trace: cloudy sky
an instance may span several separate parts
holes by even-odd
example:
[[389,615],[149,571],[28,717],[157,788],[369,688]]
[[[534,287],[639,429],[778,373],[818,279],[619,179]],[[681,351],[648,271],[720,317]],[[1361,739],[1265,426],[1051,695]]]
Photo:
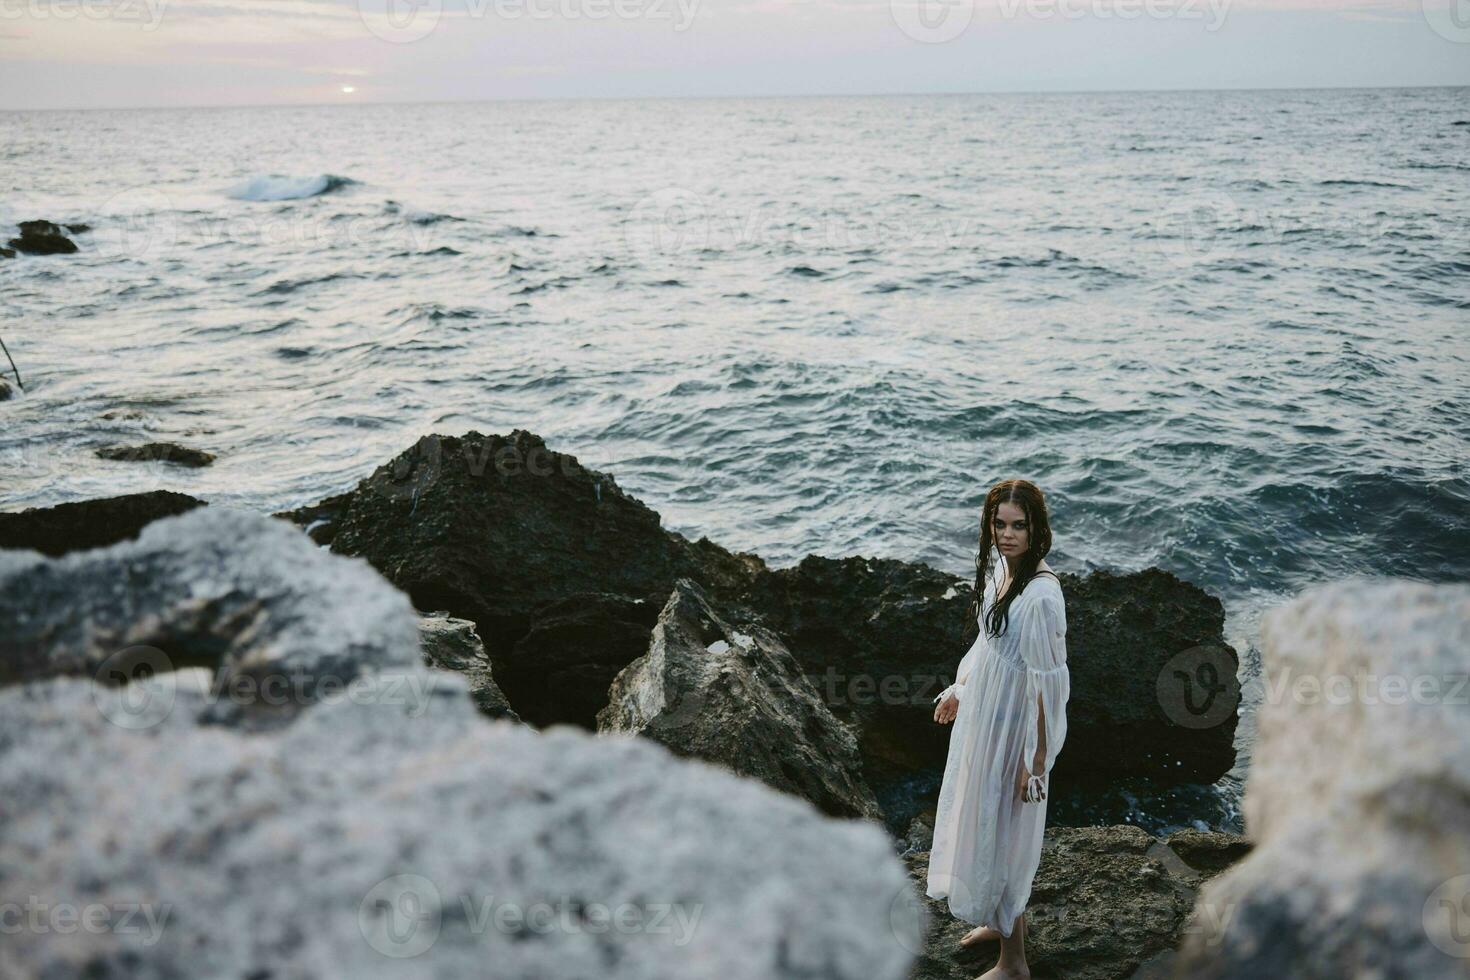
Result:
[[1470,0],[0,0],[0,109],[530,98],[1436,85],[1470,85]]

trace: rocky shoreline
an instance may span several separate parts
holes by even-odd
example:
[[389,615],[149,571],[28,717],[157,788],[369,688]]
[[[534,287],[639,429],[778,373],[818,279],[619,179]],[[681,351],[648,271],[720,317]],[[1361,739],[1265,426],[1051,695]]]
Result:
[[[162,976],[208,939],[208,916],[265,918],[286,931],[276,942],[215,949],[223,973],[281,970],[320,955],[374,976],[399,963],[373,946],[354,899],[373,882],[341,877],[341,862],[355,861],[389,879],[427,866],[430,880],[530,892],[596,867],[625,891],[682,896],[718,913],[704,952],[604,935],[595,943],[601,976],[722,975],[865,977],[961,978],[982,971],[991,952],[957,954],[961,925],[921,894],[932,815],[906,786],[915,773],[941,769],[948,741],[929,704],[964,652],[969,583],[923,565],[887,559],[809,557],[789,569],[662,529],[658,515],[603,475],[520,429],[507,435],[426,436],[346,493],[269,518],[162,492],[0,515],[0,618],[16,625],[0,642],[0,792],[21,817],[0,833],[0,878],[57,895],[153,889],[197,903],[175,935],[145,950],[113,937],[21,942],[0,953],[28,972],[84,965],[98,976],[123,976],[140,955]],[[1074,701],[1056,783],[1079,795],[1121,779],[1165,786],[1213,782],[1232,767],[1239,692],[1220,601],[1167,572],[1065,574]],[[1050,827],[1032,904],[1034,975],[1092,979],[1176,976],[1182,942],[1198,976],[1198,889],[1251,850],[1243,836],[1190,829],[1157,838],[1135,826]],[[144,838],[121,841],[76,818],[57,831],[72,851],[35,853],[24,830],[56,806],[121,816],[132,781],[160,788],[170,808]],[[284,905],[261,873],[227,896],[181,872],[192,863],[228,876],[248,843],[274,862],[298,847],[325,870],[327,884],[294,881]],[[452,976],[490,940],[450,928],[412,975]],[[521,952],[506,977],[558,972],[588,951],[565,936]],[[36,766],[63,743],[118,762],[103,785],[79,761],[40,781]],[[147,705],[171,691],[163,718],[117,717],[130,692]],[[349,846],[318,845],[351,812],[357,828]],[[407,708],[381,695],[390,679],[419,694]],[[302,786],[337,767],[354,775],[307,794]],[[271,681],[288,675],[293,696],[268,700]],[[344,707],[340,694],[355,687],[376,695]],[[315,931],[287,940],[298,911]],[[248,797],[232,805],[231,779],[244,779]]]

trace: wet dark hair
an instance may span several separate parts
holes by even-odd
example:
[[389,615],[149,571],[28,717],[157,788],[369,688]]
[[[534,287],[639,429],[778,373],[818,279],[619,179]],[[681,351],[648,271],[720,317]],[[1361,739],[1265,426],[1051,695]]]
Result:
[[966,638],[969,643],[979,630],[978,618],[982,608],[984,588],[993,544],[993,523],[1000,503],[1013,503],[1021,509],[1027,522],[1028,546],[1017,563],[1013,580],[1004,597],[992,607],[987,617],[986,630],[989,636],[998,636],[1007,628],[1009,607],[1036,574],[1038,565],[1051,549],[1052,535],[1044,495],[1036,485],[1026,480],[1011,479],[998,482],[988,491],[982,510],[973,598],[967,609]]

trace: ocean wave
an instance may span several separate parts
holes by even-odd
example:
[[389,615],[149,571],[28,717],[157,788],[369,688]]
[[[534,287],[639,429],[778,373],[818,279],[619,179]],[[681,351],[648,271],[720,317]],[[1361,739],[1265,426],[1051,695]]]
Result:
[[486,311],[477,307],[447,307],[438,303],[429,302],[425,303],[417,303],[393,309],[389,315],[404,318],[402,323],[409,323],[420,320],[436,323],[445,320],[473,320],[484,316]]
[[1317,182],[1322,186],[1345,186],[1402,189],[1408,189],[1409,185],[1398,183],[1369,180],[1349,179],[1330,179]]
[[418,211],[411,211],[406,216],[408,221],[417,225],[430,225],[442,222],[462,222],[467,219],[445,213]]
[[463,254],[461,251],[449,246],[441,246],[432,249],[417,251],[404,251],[395,253],[390,257],[395,258],[409,258],[417,256],[458,256]]
[[1410,169],[1437,170],[1455,170],[1459,171],[1470,170],[1470,167],[1465,164],[1452,162],[1448,163],[1439,163],[1415,161],[1411,161],[1404,165]]
[[297,279],[285,279],[279,280],[264,288],[255,292],[251,295],[258,297],[274,295],[288,295],[305,288],[351,279],[362,279],[367,277],[356,273],[332,273],[327,275]]
[[302,177],[272,174],[255,176],[229,190],[228,196],[238,200],[255,201],[276,201],[302,199],[323,195],[357,183],[350,178],[329,174]]

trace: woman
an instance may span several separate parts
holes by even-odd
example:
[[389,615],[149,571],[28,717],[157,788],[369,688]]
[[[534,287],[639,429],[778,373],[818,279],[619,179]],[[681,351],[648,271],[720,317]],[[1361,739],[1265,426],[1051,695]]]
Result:
[[935,721],[954,724],[936,816],[926,892],[932,898],[947,898],[951,913],[978,926],[960,941],[964,946],[999,938],[1000,961],[979,980],[1016,980],[1030,976],[1024,953],[1024,909],[1039,860],[1046,812],[1047,778],[1065,738],[1069,681],[1065,649],[1066,616],[1060,581],[1044,559],[1053,543],[1044,498],[1037,486],[1025,480],[1006,480],[990,488],[982,512],[975,594],[968,613],[979,625],[979,634],[959,665],[956,681],[936,698]]

